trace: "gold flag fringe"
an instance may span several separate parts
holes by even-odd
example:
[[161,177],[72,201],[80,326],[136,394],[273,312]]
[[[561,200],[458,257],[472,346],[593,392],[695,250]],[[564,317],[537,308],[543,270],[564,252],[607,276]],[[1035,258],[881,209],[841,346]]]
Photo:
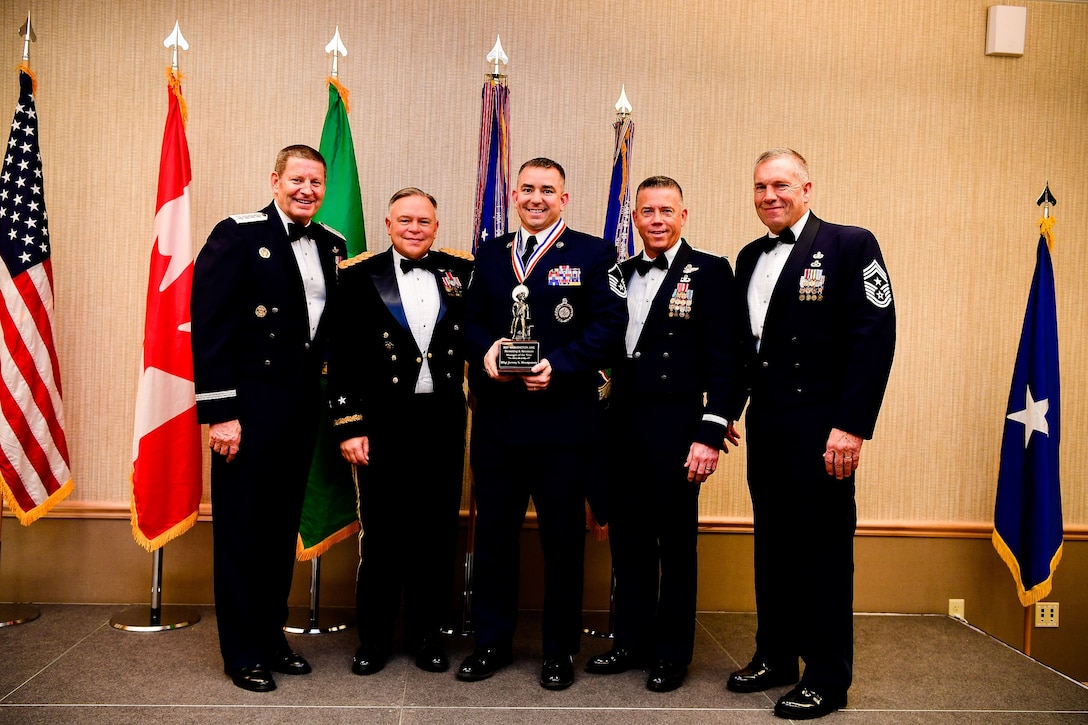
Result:
[[992,543],[1000,557],[1007,565],[1014,578],[1019,600],[1024,608],[1043,600],[1051,592],[1053,575],[1062,557],[1064,543],[1058,547],[1050,563],[1049,576],[1043,581],[1028,590],[1024,587],[1019,563],[1014,554],[995,529],[992,534]]
[[166,70],[167,81],[170,89],[177,99],[179,104],[183,125],[187,126],[188,117],[187,114],[187,104],[183,96],[181,85],[181,81],[183,77],[180,71],[168,66]]
[[32,79],[32,92],[36,94],[37,86],[37,82],[36,77],[32,70],[31,70],[27,61],[22,61],[16,68],[17,72],[24,72]]
[[1055,218],[1051,216],[1043,216],[1038,223],[1040,229],[1040,233],[1046,238],[1048,249],[1053,253],[1053,246],[1054,242],[1053,237],[1052,230],[1056,222]]
[[44,501],[28,512],[23,510],[18,504],[13,493],[1,475],[0,477],[0,486],[9,509],[13,512],[22,525],[28,526],[46,514],[58,503],[72,493],[74,489],[74,481],[70,479]]
[[322,555],[334,545],[356,534],[360,528],[358,521],[353,522],[335,532],[313,546],[308,548],[304,544],[301,535],[297,536],[296,551],[296,560],[301,561],[307,561]]
[[[138,515],[136,509],[135,494],[134,488],[130,500],[130,520],[134,541],[150,553],[185,533],[194,526],[198,518],[199,511],[195,511],[161,534],[149,540],[139,527]],[[130,486],[132,481],[133,474],[130,474]]]
[[327,80],[329,84],[336,88],[344,105],[346,113],[350,113],[350,103],[349,101],[350,93],[337,79],[330,76]]

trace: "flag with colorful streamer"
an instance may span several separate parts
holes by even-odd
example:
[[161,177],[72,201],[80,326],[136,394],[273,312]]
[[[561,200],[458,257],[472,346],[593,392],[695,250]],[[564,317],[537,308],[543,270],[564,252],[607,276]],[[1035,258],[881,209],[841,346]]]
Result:
[[0,328],[4,350],[0,360],[0,408],[3,414],[0,426],[0,488],[9,507],[24,526],[43,516],[74,489],[65,434],[60,373],[55,347],[53,320],[54,306],[50,240],[46,210],[35,98],[36,81],[26,61],[18,67],[20,92],[0,173]]
[[[1040,221],[1041,235],[1038,245],[1037,260],[1013,374],[1004,426],[995,510],[993,544],[1013,575],[1020,603],[1026,607],[1045,598],[1051,592],[1053,575],[1062,556],[1063,530],[1059,468],[1060,422],[1060,391],[1055,289],[1051,255],[1053,218],[1047,215]],[[1052,202],[1048,189],[1043,194]]]
[[615,245],[619,262],[625,260],[634,254],[634,240],[632,220],[632,200],[630,194],[630,155],[633,143],[634,125],[630,114],[632,109],[622,88],[620,100],[616,104],[617,118],[613,125],[615,133],[615,140],[611,178],[603,237]]
[[143,352],[134,424],[131,518],[134,539],[150,552],[188,531],[196,521],[203,488],[200,427],[196,415],[190,308],[194,258],[191,225],[191,165],[185,130],[186,112],[179,71],[167,68],[168,107],[162,145],[154,227],[155,239],[151,254],[144,328]]
[[509,90],[506,84],[506,76],[499,73],[499,64],[508,60],[497,37],[495,46],[487,57],[488,61],[494,63],[494,72],[488,75],[482,89],[481,119],[478,152],[478,162],[474,212],[472,251],[474,255],[480,244],[507,233],[507,205],[509,189]]

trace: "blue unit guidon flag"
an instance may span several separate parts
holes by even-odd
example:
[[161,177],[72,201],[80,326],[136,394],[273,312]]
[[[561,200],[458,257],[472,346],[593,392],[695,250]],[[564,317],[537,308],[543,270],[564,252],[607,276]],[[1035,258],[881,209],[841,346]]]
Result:
[[633,201],[630,195],[630,155],[633,145],[634,125],[629,115],[624,114],[622,118],[615,121],[615,149],[603,237],[616,246],[618,260],[623,261],[634,254],[634,243],[631,213]]
[[1004,427],[995,510],[993,545],[1012,572],[1020,601],[1026,607],[1045,598],[1051,591],[1053,574],[1061,558],[1063,541],[1063,524],[1059,478],[1060,412],[1059,368],[1054,273],[1048,244],[1049,226],[1053,218],[1043,219],[1043,233],[1039,241],[1036,265],[1013,375]]

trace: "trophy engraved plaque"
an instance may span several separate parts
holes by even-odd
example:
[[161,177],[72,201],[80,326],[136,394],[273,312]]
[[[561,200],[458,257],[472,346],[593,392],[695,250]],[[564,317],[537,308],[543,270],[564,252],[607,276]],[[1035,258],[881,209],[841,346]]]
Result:
[[500,341],[497,364],[498,371],[502,373],[521,373],[530,372],[532,368],[540,362],[540,346],[539,341],[531,339],[532,331],[531,316],[528,302],[529,290],[524,284],[519,284],[512,291],[512,305],[511,309],[512,319],[509,334],[510,340]]

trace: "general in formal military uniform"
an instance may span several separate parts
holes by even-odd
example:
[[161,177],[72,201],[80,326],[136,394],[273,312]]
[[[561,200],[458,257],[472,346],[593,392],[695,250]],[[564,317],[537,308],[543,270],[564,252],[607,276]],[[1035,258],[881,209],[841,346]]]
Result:
[[361,534],[361,560],[357,584],[357,608],[360,645],[353,659],[352,672],[367,676],[383,669],[392,650],[394,627],[403,597],[405,640],[417,666],[426,671],[445,671],[450,665],[439,638],[439,616],[448,610],[463,476],[466,416],[464,381],[464,295],[473,271],[470,256],[431,249],[438,229],[437,204],[432,196],[413,186],[394,193],[385,222],[393,246],[381,254],[350,259],[341,264],[331,336],[329,382],[334,434],[346,459],[357,467]]
[[214,550],[214,588],[219,637],[225,669],[237,686],[257,692],[275,689],[272,673],[305,674],[311,670],[307,662],[291,650],[283,634],[295,557],[296,540],[321,404],[320,376],[325,355],[326,297],[334,286],[336,258],[344,247],[341,236],[312,220],[324,197],[325,163],[318,151],[306,146],[290,146],[279,152],[270,180],[275,199],[263,211],[229,217],[214,228],[195,262],[191,307],[197,410],[199,421],[209,424]]

